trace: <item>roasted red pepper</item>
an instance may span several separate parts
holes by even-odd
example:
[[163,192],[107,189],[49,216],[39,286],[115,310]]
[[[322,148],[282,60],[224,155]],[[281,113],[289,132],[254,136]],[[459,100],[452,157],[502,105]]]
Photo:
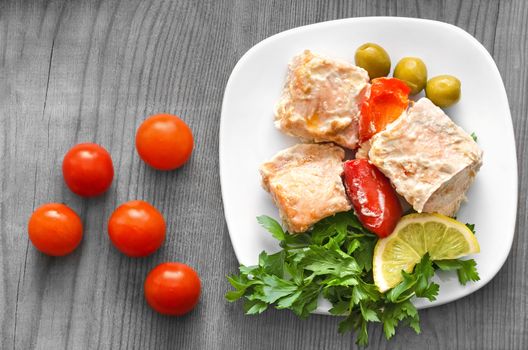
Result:
[[380,78],[372,80],[372,83],[369,98],[364,101],[361,106],[361,114],[359,124],[359,134],[361,142],[367,141],[375,134],[383,130],[390,123],[399,117],[408,106],[410,89],[403,81],[395,78]]
[[361,222],[366,228],[382,238],[391,234],[402,215],[402,208],[396,193],[389,181],[375,166],[371,164],[365,159],[354,159],[344,163],[344,181],[347,194],[352,203],[357,216]]

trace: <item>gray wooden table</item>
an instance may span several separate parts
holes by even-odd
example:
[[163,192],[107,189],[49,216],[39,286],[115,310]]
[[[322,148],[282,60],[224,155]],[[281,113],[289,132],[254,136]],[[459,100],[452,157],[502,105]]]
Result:
[[[0,6],[0,309],[0,349],[123,348],[160,349],[317,349],[356,348],[351,337],[336,334],[337,319],[318,315],[302,322],[289,312],[269,311],[259,317],[244,317],[240,304],[227,304],[222,297],[228,288],[225,275],[236,270],[237,265],[224,220],[218,175],[218,130],[223,91],[232,68],[246,50],[268,36],[293,27],[333,19],[358,16],[387,15],[430,18],[456,24],[475,36],[490,51],[497,63],[505,83],[513,116],[519,164],[520,194],[516,236],[507,263],[491,283],[474,294],[456,302],[421,312],[423,333],[419,335],[403,328],[389,344],[384,339],[380,327],[371,327],[371,349],[528,349],[527,313],[528,265],[527,213],[528,169],[527,119],[528,109],[528,2],[521,0],[488,1],[480,0],[438,1],[321,1],[317,2],[259,1],[174,1],[64,0],[48,1],[1,1]],[[167,173],[155,172],[140,161],[133,148],[136,127],[147,115],[163,111],[183,116],[195,133],[196,147],[190,163],[178,171]],[[129,199],[144,199],[154,203],[167,218],[169,235],[161,251],[148,258],[135,261],[120,254],[108,242],[105,223],[116,205]],[[202,277],[203,293],[199,307],[183,318],[167,318],[154,313],[143,300],[142,284],[147,272],[160,262],[169,260],[183,261],[195,267]],[[29,215],[38,205],[52,201],[66,202],[85,218],[85,239],[78,250],[65,258],[49,258],[37,252],[28,242],[26,226]],[[75,143],[85,141],[101,143],[112,153],[117,177],[110,191],[100,199],[82,200],[64,188],[60,167],[62,156]]]

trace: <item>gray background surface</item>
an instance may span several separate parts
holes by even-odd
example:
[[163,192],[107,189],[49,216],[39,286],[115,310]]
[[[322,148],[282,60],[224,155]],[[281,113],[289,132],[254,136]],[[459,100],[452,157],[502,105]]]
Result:
[[[524,349],[528,348],[527,313],[527,169],[528,2],[522,0],[502,1],[467,0],[451,1],[325,1],[311,2],[267,1],[82,1],[19,1],[0,2],[0,349],[122,348],[177,349],[317,349],[356,348],[351,337],[336,334],[338,319],[318,315],[302,322],[289,312],[269,311],[258,317],[244,317],[241,304],[227,304],[222,297],[228,288],[225,275],[236,270],[237,264],[224,221],[218,175],[218,130],[223,91],[231,70],[242,54],[257,42],[280,31],[315,22],[346,17],[381,15],[431,18],[458,25],[476,37],[492,54],[505,81],[514,123],[519,165],[519,204],[516,235],[509,259],[493,281],[476,293],[459,301],[421,312],[423,333],[419,335],[402,328],[390,343],[385,341],[380,326],[370,327],[371,349]],[[163,173],[151,170],[139,159],[134,150],[135,129],[147,115],[163,111],[183,116],[195,133],[196,147],[190,163],[176,172]],[[134,198],[153,202],[167,218],[169,235],[161,250],[147,259],[135,260],[123,256],[110,245],[106,231],[107,219],[117,204]],[[161,261],[180,260],[196,268],[203,281],[203,294],[198,308],[183,318],[168,318],[153,313],[143,300],[142,283],[148,271]],[[66,202],[85,219],[85,236],[82,245],[72,255],[59,259],[42,256],[27,242],[26,223],[34,208],[49,201]],[[111,190],[101,198],[84,200],[72,195],[63,184],[60,167],[62,156],[73,145],[84,140],[103,144],[113,155],[116,177]]]

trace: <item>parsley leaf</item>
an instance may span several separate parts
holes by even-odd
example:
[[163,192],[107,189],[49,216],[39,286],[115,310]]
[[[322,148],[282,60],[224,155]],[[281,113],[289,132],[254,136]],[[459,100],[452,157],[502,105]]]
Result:
[[[429,254],[425,254],[412,271],[402,271],[402,281],[392,289],[384,293],[379,292],[373,281],[372,262],[374,249],[378,238],[362,226],[354,213],[350,211],[329,217],[315,224],[312,229],[303,234],[288,234],[276,220],[266,216],[257,217],[258,222],[278,240],[282,249],[273,255],[263,252],[259,255],[258,264],[254,266],[240,266],[238,274],[228,276],[227,279],[234,289],[227,292],[225,298],[231,302],[244,298],[244,310],[248,315],[259,314],[271,307],[279,309],[288,309],[301,318],[306,318],[316,309],[320,296],[325,298],[332,303],[330,314],[343,316],[338,328],[339,333],[353,332],[359,345],[368,345],[368,325],[372,323],[381,323],[387,339],[391,338],[399,326],[406,325],[410,327],[416,332],[420,332],[419,315],[411,300],[415,298],[426,298],[434,301],[438,295],[439,285],[431,281],[436,269],[445,270],[456,270],[461,284],[480,279],[476,270],[476,263],[472,260],[450,260],[432,261]],[[473,232],[475,226],[466,224]]]
[[257,220],[260,225],[272,234],[273,237],[282,242],[285,238],[285,233],[281,226],[277,221],[272,218],[268,216],[263,215],[258,217],[257,216]]
[[343,321],[341,321],[338,327],[338,332],[343,333],[354,330],[356,333],[356,343],[361,346],[365,346],[368,345],[368,332],[367,328],[368,320],[364,318],[362,311],[356,309],[351,312]]
[[465,226],[474,234],[476,234],[475,228],[475,224],[466,223]]
[[352,252],[353,257],[355,258],[359,266],[367,272],[370,272],[372,268],[372,264],[374,248],[376,244],[377,240],[376,236],[370,234],[368,235],[364,235],[355,239],[359,242],[359,247]]
[[434,274],[434,270],[433,263],[430,258],[428,253],[426,253],[415,267],[413,273],[409,273],[402,271],[403,280],[386,294],[387,300],[394,303],[400,303],[410,299],[414,296],[427,298],[431,301],[435,300],[439,290],[439,286],[435,283],[430,281],[430,280]]
[[476,263],[473,259],[465,260],[455,259],[453,260],[441,260],[435,261],[435,265],[441,270],[445,271],[449,271],[456,270],[460,284],[465,285],[469,281],[476,281],[480,280],[480,278],[476,268]]
[[247,300],[244,304],[244,309],[246,314],[251,315],[255,314],[259,314],[263,312],[267,309],[268,305],[264,302],[257,300]]
[[395,334],[396,329],[400,322],[407,322],[410,326],[416,333],[420,333],[419,318],[418,312],[412,303],[408,300],[398,303],[387,303],[384,308],[381,316],[381,320],[383,324],[384,333],[386,338],[389,339]]
[[274,254],[269,255],[265,252],[261,252],[259,256],[259,266],[262,266],[268,274],[277,276],[282,278],[284,274],[285,251],[280,251]]
[[470,136],[472,137],[475,142],[477,142],[478,138],[476,134],[474,133],[476,132],[472,132]]
[[311,271],[316,275],[328,275],[338,277],[344,277],[357,275],[361,271],[355,260],[351,257],[345,258],[335,250],[328,249],[324,247],[314,245],[310,247],[302,261],[305,270]]

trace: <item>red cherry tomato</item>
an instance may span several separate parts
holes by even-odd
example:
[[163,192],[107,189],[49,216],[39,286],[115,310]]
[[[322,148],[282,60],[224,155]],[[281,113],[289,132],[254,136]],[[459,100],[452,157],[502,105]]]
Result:
[[144,285],[144,289],[145,297],[149,305],[156,311],[165,315],[179,316],[190,312],[198,302],[200,294],[201,286],[200,280],[195,270],[185,264],[172,262],[163,263],[151,270],[146,279]]
[[381,238],[385,237],[391,234],[402,215],[402,209],[396,193],[389,181],[375,166],[371,164],[365,159],[356,159],[345,162],[344,167],[344,180],[347,193],[353,205],[355,211],[362,224]]
[[123,204],[114,211],[109,220],[108,227],[109,237],[116,248],[126,255],[132,257],[143,257],[152,254],[160,247],[164,240],[166,228],[165,221],[161,213],[154,207],[145,201],[135,200]]
[[410,89],[403,81],[395,78],[379,78],[373,80],[372,83],[369,98],[364,101],[361,106],[361,112],[359,124],[359,129],[360,141],[363,142],[369,139],[375,134],[385,129],[387,125],[399,117],[408,106]]
[[143,122],[137,130],[136,139],[136,148],[140,156],[147,164],[156,169],[161,170],[172,170],[180,167],[187,162],[191,155],[193,148],[193,136],[191,130],[181,119],[176,116],[168,114],[159,114],[150,117]]
[[71,191],[81,196],[89,197],[99,195],[106,191],[111,185],[114,173],[113,164],[110,154],[102,147],[96,144],[90,143],[82,143],[76,145],[67,152],[63,160],[62,169],[65,182]]
[[80,244],[83,234],[83,229],[81,220],[75,212],[64,204],[54,203],[49,203],[40,207],[33,212],[28,223],[28,229],[29,237],[33,245],[40,251],[48,255],[55,256],[63,256],[72,252]]

